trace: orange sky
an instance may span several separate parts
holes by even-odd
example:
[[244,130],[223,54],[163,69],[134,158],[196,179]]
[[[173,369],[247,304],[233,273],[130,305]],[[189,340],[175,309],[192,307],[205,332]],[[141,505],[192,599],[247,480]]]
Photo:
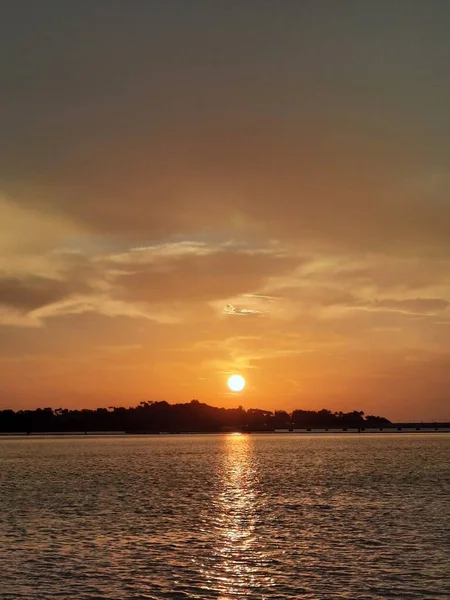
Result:
[[[0,119],[0,316],[0,407],[18,408],[44,406],[85,407],[134,404],[144,400],[188,401],[193,398],[216,405],[269,408],[359,409],[397,419],[450,419],[450,258],[449,81],[448,5],[437,1],[388,4],[328,3],[230,3],[226,7],[171,3],[109,3],[109,13],[82,3],[69,9],[46,0],[26,21],[12,3],[0,20],[0,33],[6,47],[1,59],[5,93]],[[247,390],[238,395],[227,392],[226,378],[233,371],[245,375]]]

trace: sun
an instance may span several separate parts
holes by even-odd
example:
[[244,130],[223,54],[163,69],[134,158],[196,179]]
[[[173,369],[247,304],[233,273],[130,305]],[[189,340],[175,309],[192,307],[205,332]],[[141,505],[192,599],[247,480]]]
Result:
[[243,390],[245,386],[245,380],[243,376],[236,374],[234,374],[229,377],[228,382],[228,386],[231,391],[235,392],[239,392]]

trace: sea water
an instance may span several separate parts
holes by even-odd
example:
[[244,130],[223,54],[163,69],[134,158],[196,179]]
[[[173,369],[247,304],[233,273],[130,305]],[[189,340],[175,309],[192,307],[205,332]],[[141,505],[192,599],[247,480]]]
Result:
[[450,434],[378,434],[325,435],[291,434],[238,435],[80,436],[0,438],[0,596],[1,600],[182,599],[268,599],[301,598],[335,600],[450,598]]

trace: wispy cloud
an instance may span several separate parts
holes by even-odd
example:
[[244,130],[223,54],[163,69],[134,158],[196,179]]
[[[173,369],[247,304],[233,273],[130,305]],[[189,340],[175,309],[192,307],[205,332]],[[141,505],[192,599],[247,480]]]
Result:
[[75,296],[66,300],[62,300],[30,312],[31,317],[40,321],[48,318],[67,315],[77,315],[92,312],[111,317],[126,316],[124,317],[136,318],[158,322],[158,323],[171,325],[179,323],[179,318],[170,314],[166,314],[162,309],[151,309],[146,305],[115,300],[108,296],[96,295],[90,295],[86,296]]

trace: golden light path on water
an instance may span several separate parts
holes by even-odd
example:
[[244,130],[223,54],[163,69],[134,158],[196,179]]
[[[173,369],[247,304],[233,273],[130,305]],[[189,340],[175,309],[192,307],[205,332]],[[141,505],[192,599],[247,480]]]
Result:
[[[258,506],[260,502],[258,487],[258,472],[253,440],[251,436],[240,434],[231,434],[223,437],[223,454],[221,460],[221,478],[212,507],[211,519],[215,536],[212,556],[203,570],[203,574],[209,588],[219,595],[220,600],[227,600],[244,597],[260,587],[261,583],[262,564],[256,529],[258,517]],[[266,575],[263,582],[266,587],[272,587],[269,579]]]

